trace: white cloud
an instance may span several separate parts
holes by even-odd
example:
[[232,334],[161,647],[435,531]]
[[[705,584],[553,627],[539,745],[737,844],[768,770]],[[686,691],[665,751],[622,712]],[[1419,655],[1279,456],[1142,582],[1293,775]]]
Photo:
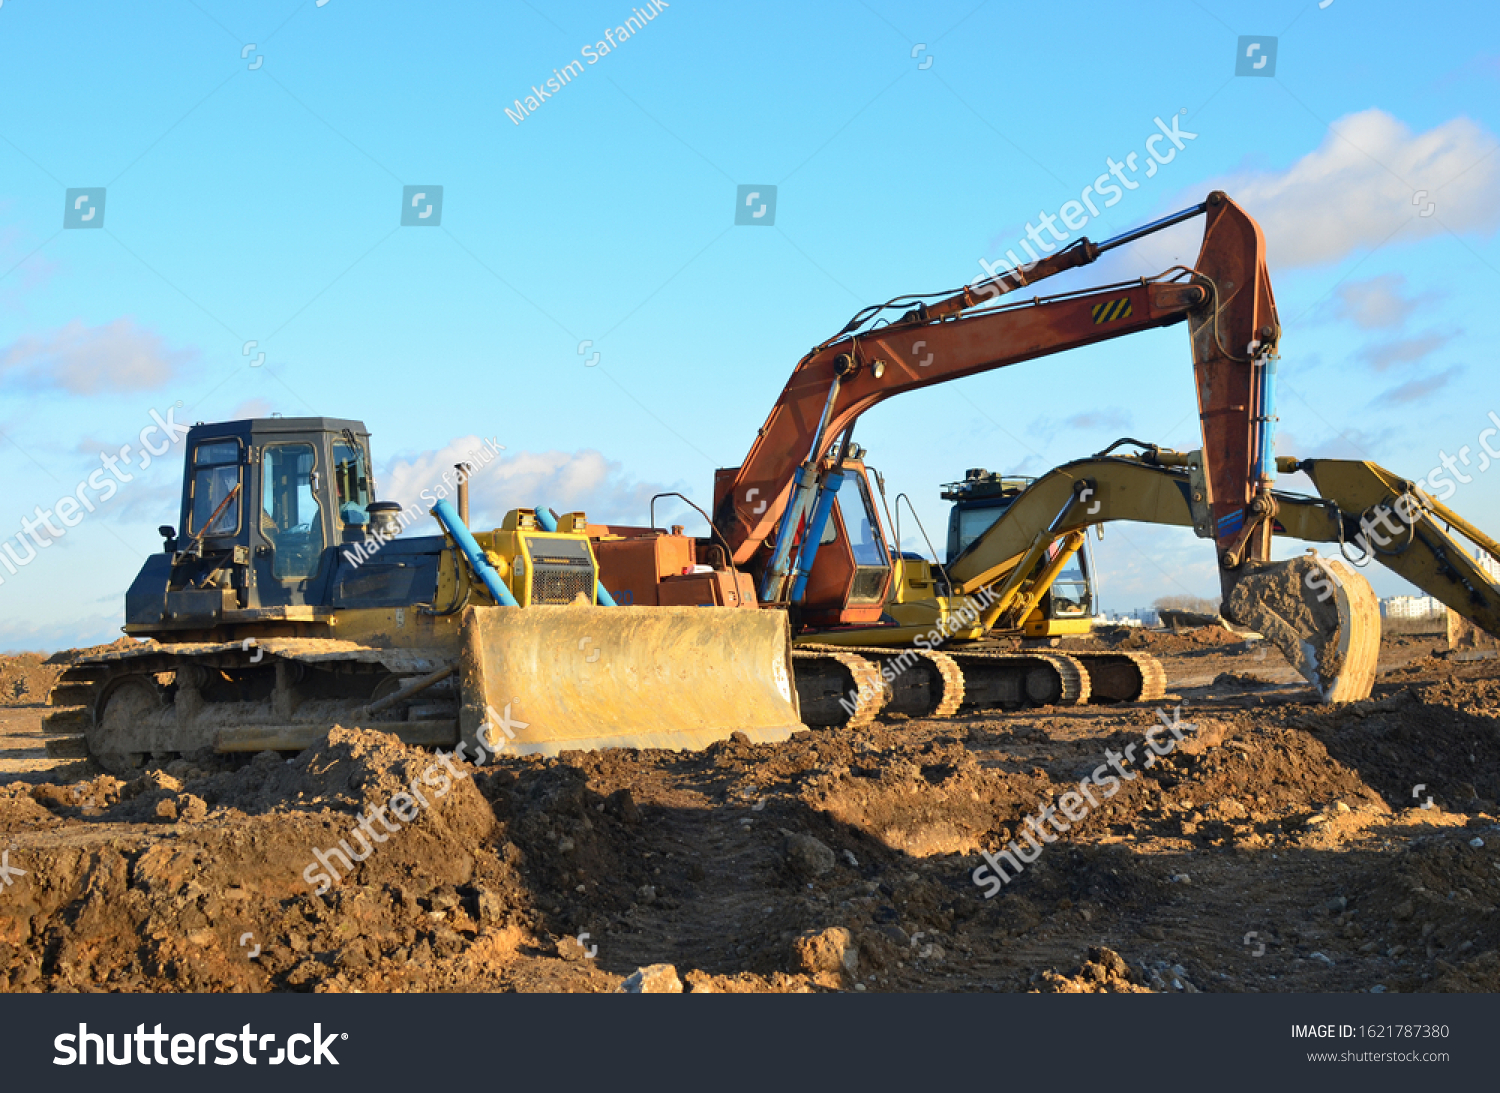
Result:
[[[20,300],[25,294],[47,282],[61,266],[50,260],[37,244],[41,241],[23,233],[15,224],[0,228],[0,269],[13,271],[0,284],[0,303],[9,311],[22,311]],[[0,215],[8,214],[14,201],[0,199]]]
[[1463,372],[1463,366],[1457,365],[1427,376],[1416,378],[1396,386],[1380,394],[1374,401],[1379,403],[1398,406],[1421,400],[1447,385],[1450,381]]
[[1360,354],[1375,371],[1385,371],[1395,366],[1409,364],[1420,360],[1452,340],[1452,335],[1434,332],[1399,338],[1365,347]]
[[1362,329],[1399,329],[1421,303],[1431,299],[1432,295],[1412,296],[1405,293],[1406,279],[1402,274],[1391,273],[1364,280],[1344,281],[1337,286],[1334,312],[1337,317],[1350,321]]
[[[591,521],[646,525],[651,495],[675,488],[691,495],[687,488],[639,481],[626,473],[621,463],[610,460],[594,449],[573,451],[511,452],[503,450],[474,471],[470,486],[470,510],[475,526],[498,526],[509,510],[545,505],[559,512],[584,511]],[[483,439],[472,435],[455,439],[441,449],[390,460],[378,478],[381,499],[412,505],[424,512],[432,503],[421,496],[426,489],[430,498],[453,497],[454,465],[463,460],[480,465]],[[658,524],[682,520],[682,505],[673,498],[657,504]],[[694,498],[706,508],[709,498]]]
[[197,350],[169,350],[160,335],[137,325],[132,318],[124,317],[105,325],[89,327],[76,319],[53,331],[37,336],[24,336],[0,352],[0,375],[32,388],[57,388],[81,395],[160,388],[199,357]]
[[[1211,187],[1225,190],[1260,223],[1265,232],[1271,267],[1310,266],[1337,262],[1356,250],[1377,247],[1400,227],[1402,242],[1452,231],[1488,233],[1500,223],[1500,156],[1490,155],[1497,145],[1496,137],[1468,118],[1458,117],[1419,134],[1388,113],[1372,108],[1335,121],[1319,147],[1283,171],[1242,171],[1216,180]],[[1430,203],[1436,204],[1430,215],[1421,216]]]
[[1116,408],[1107,408],[1079,412],[1061,420],[1048,417],[1037,418],[1028,425],[1028,432],[1035,436],[1051,437],[1062,431],[1081,431],[1090,433],[1115,432],[1129,427],[1130,418],[1128,414]]

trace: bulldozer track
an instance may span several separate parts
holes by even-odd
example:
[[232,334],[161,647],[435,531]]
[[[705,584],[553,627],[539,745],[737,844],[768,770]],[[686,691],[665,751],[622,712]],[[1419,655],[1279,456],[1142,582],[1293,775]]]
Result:
[[[910,716],[937,717],[951,717],[962,707],[965,691],[962,669],[951,656],[943,652],[879,647],[815,647],[831,651],[836,648],[848,650],[871,660],[882,669],[891,663],[896,678],[887,684],[893,695],[882,708],[882,712],[902,713]],[[918,663],[926,667],[926,671],[912,671]]]
[[365,708],[371,701],[443,665],[444,654],[434,649],[383,650],[344,641],[313,639],[265,639],[259,642],[205,643],[142,647],[83,658],[68,667],[49,694],[48,704],[58,708],[43,719],[49,757],[74,757],[86,753],[115,774],[129,774],[149,759],[174,758],[207,747],[222,751],[300,750],[325,735],[334,724],[359,722],[392,731],[411,744],[452,744],[457,732],[457,703],[444,719],[445,705],[428,694],[380,715],[369,715]]

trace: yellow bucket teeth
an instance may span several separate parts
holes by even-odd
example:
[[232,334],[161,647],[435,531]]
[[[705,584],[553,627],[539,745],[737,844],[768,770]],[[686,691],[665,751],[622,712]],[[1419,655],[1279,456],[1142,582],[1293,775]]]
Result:
[[792,673],[788,621],[782,612],[691,607],[614,607],[534,605],[526,608],[474,607],[464,617],[460,663],[463,698],[459,733],[471,759],[490,753],[555,755],[562,751],[618,747],[696,750],[740,732],[756,743],[781,742],[802,728]]

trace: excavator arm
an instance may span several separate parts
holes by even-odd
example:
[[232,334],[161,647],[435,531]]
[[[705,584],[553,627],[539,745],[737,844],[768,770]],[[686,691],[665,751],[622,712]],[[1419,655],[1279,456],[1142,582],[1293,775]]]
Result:
[[[865,410],[897,394],[1154,328],[1189,322],[1207,465],[1208,487],[1222,552],[1235,567],[1245,558],[1265,558],[1269,538],[1253,502],[1269,482],[1271,361],[1280,334],[1259,225],[1225,195],[1216,191],[1202,204],[1096,246],[1085,239],[1035,265],[928,303],[912,298],[866,310],[798,363],[741,466],[719,476],[714,522],[730,544],[736,565],[746,565],[763,552],[774,527],[790,507],[797,523],[807,516],[815,486],[812,471]],[[1103,252],[1200,213],[1206,215],[1205,240],[1193,270],[1173,269],[1160,277],[995,307],[997,297],[1045,277],[1092,262]],[[914,305],[889,325],[858,330],[887,309],[904,307]]]
[[1189,310],[1210,298],[1203,285],[1174,280],[1130,283],[1025,303],[937,322],[906,322],[838,340],[803,359],[796,368],[719,507],[718,522],[733,547],[735,564],[746,564],[754,557],[789,504],[798,467],[808,458],[822,458],[829,442],[850,428],[862,412],[898,394],[1136,332],[1185,321]]

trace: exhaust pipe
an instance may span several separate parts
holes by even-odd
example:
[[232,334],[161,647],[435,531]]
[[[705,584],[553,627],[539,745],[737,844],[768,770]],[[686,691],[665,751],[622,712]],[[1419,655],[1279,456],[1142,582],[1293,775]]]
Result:
[[457,494],[456,499],[458,515],[463,524],[468,527],[470,518],[468,478],[473,466],[466,462],[455,464],[455,469],[458,473]]

